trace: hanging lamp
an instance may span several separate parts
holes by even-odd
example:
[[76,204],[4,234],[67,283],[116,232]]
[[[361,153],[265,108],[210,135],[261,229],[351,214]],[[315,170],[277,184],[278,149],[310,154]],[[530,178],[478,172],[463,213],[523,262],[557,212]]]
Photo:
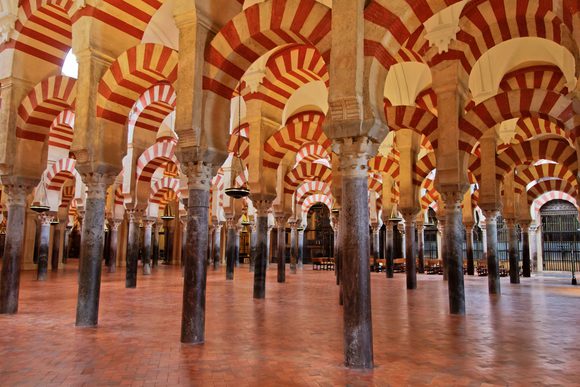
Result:
[[172,220],[176,217],[175,216],[170,206],[168,202],[161,217],[162,220],[168,220],[166,221]]
[[40,182],[36,189],[32,204],[31,203],[30,209],[35,212],[39,213],[43,213],[51,209],[48,200],[47,190],[46,187],[44,174],[43,174]]
[[240,92],[238,99],[238,127],[236,144],[236,148],[233,155],[231,166],[232,167],[229,188],[225,188],[225,194],[235,199],[238,199],[246,197],[250,194],[250,190],[247,186],[247,183],[243,183],[241,186],[237,187],[236,184],[236,176],[238,176],[238,167],[241,174],[244,170],[243,162],[240,156],[241,123],[241,101],[242,97]]

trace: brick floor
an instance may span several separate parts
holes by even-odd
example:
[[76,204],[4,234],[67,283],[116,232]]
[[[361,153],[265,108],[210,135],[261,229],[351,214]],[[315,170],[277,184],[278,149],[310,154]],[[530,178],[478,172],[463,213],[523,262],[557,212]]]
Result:
[[47,282],[36,282],[32,272],[23,273],[19,315],[0,317],[0,385],[120,385],[143,386],[186,385],[231,386],[438,385],[448,386],[511,385],[580,385],[580,288],[571,288],[566,278],[524,278],[520,286],[510,285],[508,279],[502,279],[503,296],[490,299],[485,278],[466,278],[468,316],[462,317],[448,316],[446,285],[439,276],[419,276],[419,289],[409,292],[405,290],[404,274],[388,281],[382,273],[372,274],[373,329],[376,368],[371,371],[350,371],[342,366],[342,315],[333,273],[313,271],[308,267],[297,275],[287,275],[287,284],[276,284],[274,266],[268,271],[267,300],[252,300],[252,277],[244,266],[237,271],[235,281],[226,283],[224,272],[210,272],[208,276],[206,342],[203,346],[182,345],[179,341],[182,281],[179,270],[173,267],[159,267],[150,278],[139,275],[137,289],[125,290],[123,269],[115,274],[104,273],[101,296],[100,325],[98,329],[78,329],[74,327],[77,285],[77,269],[71,265],[57,273],[50,273]]

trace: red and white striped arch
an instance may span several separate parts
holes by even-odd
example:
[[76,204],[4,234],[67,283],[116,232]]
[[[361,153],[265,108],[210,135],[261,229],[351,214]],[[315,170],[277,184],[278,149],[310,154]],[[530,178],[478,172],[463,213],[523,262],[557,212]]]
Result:
[[533,165],[521,170],[515,177],[514,175],[515,189],[516,193],[522,193],[530,182],[537,181],[546,178],[557,178],[566,181],[575,186],[577,186],[577,180],[575,175],[566,167],[561,164],[556,164],[548,163],[550,164]]
[[[0,53],[6,48],[14,48],[16,52],[35,59],[39,59],[57,67],[61,67],[72,43],[72,22],[69,13],[74,0],[21,0],[19,4],[18,18],[15,24],[16,38],[0,46]],[[23,61],[20,65],[26,65]]]
[[204,89],[209,90],[229,100],[233,95],[236,85],[250,66],[263,55],[276,48],[289,44],[300,43],[314,46],[323,56],[328,55],[330,47],[331,10],[315,0],[271,0],[256,4],[246,9],[228,22],[215,37],[206,51],[206,66],[204,74]]
[[499,90],[503,92],[521,89],[540,89],[549,90],[566,95],[569,91],[566,86],[567,80],[559,67],[552,65],[537,65],[515,70],[506,74],[503,78],[499,86]]
[[523,142],[540,137],[544,138],[547,137],[557,137],[563,139],[573,146],[573,141],[571,135],[571,133],[567,132],[556,123],[554,122],[537,117],[530,117],[526,118],[520,118],[517,123],[515,135],[515,139],[519,142]]
[[175,108],[176,98],[175,90],[171,84],[161,83],[153,86],[146,90],[135,103],[129,115],[129,120],[128,124],[129,132],[129,143],[133,138],[134,134],[141,130],[157,132],[161,124],[168,115],[172,113]]
[[293,194],[301,182],[309,180],[315,180],[327,183],[331,182],[332,170],[323,164],[308,162],[302,162],[286,174],[284,181],[284,192],[287,194]]
[[330,155],[327,149],[318,143],[311,142],[304,144],[296,154],[296,165],[303,161],[307,161],[326,160],[330,163],[331,159]]
[[459,59],[468,74],[479,58],[490,49],[505,41],[516,38],[533,36],[546,39],[567,46],[570,52],[576,52],[573,48],[572,25],[565,25],[563,15],[565,11],[562,0],[555,0],[538,6],[538,2],[522,2],[518,0],[488,0],[469,2],[463,9],[459,23],[459,30],[454,41],[450,45],[450,49],[445,53],[435,56],[432,65],[448,59]]
[[17,137],[26,140],[44,142],[55,119],[65,110],[74,110],[76,94],[76,80],[65,76],[53,76],[44,80],[34,87],[23,100],[18,109]]
[[551,180],[544,180],[530,187],[527,192],[528,204],[531,205],[535,199],[548,192],[554,192],[552,191],[561,192],[567,194],[573,197],[577,197],[578,192],[577,187],[564,180],[553,179]]
[[460,121],[460,136],[459,145],[460,149],[470,154],[485,131],[506,120],[521,117],[533,117],[542,118],[556,123],[569,132],[573,132],[576,126],[572,100],[560,94],[551,91],[535,89],[523,89],[501,93],[480,103],[471,109]]
[[271,136],[264,145],[264,154],[263,165],[268,168],[277,169],[280,162],[286,155],[290,153],[295,155],[305,143],[315,142],[319,144],[328,151],[330,149],[331,141],[324,132],[322,127],[324,120],[324,115],[318,112],[303,112],[289,119],[284,127],[283,127]]
[[306,181],[301,184],[298,188],[296,192],[296,201],[297,205],[301,205],[308,196],[309,195],[315,193],[319,193],[327,196],[331,196],[331,189],[330,184],[320,181]]
[[414,170],[413,179],[413,183],[418,186],[420,186],[426,178],[436,167],[436,156],[434,152],[430,152],[425,155],[415,163]]
[[[503,177],[517,166],[524,164],[532,163],[542,159],[554,161],[564,166],[577,176],[578,170],[578,160],[575,149],[562,140],[547,140],[534,140],[511,146],[496,157],[497,178],[503,181]],[[479,182],[481,178],[472,170]]]
[[270,56],[266,65],[266,74],[258,89],[258,92],[248,94],[247,100],[256,99],[262,100],[277,109],[280,120],[284,109],[289,99],[300,87],[311,82],[318,81],[323,81],[328,88],[329,78],[327,67],[325,62],[318,50],[314,47],[309,45],[300,45],[296,44],[283,47],[277,52]]
[[390,129],[395,131],[403,129],[410,129],[426,137],[429,141],[435,150],[437,146],[437,140],[435,133],[438,126],[438,118],[430,111],[419,107],[409,106],[390,106],[389,102],[385,100],[385,115]]
[[49,134],[49,146],[57,147],[62,149],[69,150],[72,144],[74,132],[75,113],[70,110],[64,110],[55,118],[50,127]]
[[167,203],[168,200],[173,200],[171,199],[175,197],[168,198],[167,193],[171,192],[175,193],[177,197],[180,197],[180,180],[173,178],[166,177],[159,180],[152,184],[151,187],[149,202],[159,204]]
[[317,194],[314,194],[307,196],[302,205],[302,213],[307,214],[311,208],[313,206],[318,203],[321,203],[327,206],[329,210],[333,210],[332,209],[334,205],[334,200],[331,195]]
[[368,177],[368,190],[371,192],[375,192],[380,197],[382,196],[383,184],[382,178],[380,174],[374,173],[370,173]]
[[174,164],[177,168],[179,166],[179,162],[175,154],[176,144],[176,139],[163,139],[144,151],[137,161],[136,172],[137,181],[149,182],[157,169],[168,163]]
[[104,75],[98,86],[97,111],[97,117],[105,119],[118,125],[125,125],[129,119],[129,114],[135,103],[150,87],[162,83],[174,83],[177,77],[178,54],[175,50],[158,44],[146,43],[131,48],[121,55],[111,66]]
[[399,164],[398,159],[393,155],[391,154],[387,157],[381,155],[377,156],[370,159],[368,163],[369,171],[374,172],[378,172],[385,173],[390,176],[396,180],[399,175]]
[[578,208],[576,198],[566,193],[559,191],[553,191],[544,193],[535,199],[532,204],[530,208],[531,214],[537,223],[540,219],[540,211],[542,206],[547,203],[553,200],[564,200],[569,202]]
[[59,207],[69,207],[75,195],[75,186],[70,185],[72,186],[67,186],[63,187],[61,195],[61,201]]
[[436,116],[437,114],[437,96],[432,88],[428,88],[420,93],[418,95],[415,102],[418,107],[422,109],[426,110],[430,112]]
[[82,180],[77,170],[75,169],[76,165],[76,160],[69,158],[64,158],[59,160],[53,164],[47,169],[46,174],[46,179],[45,181],[47,189],[50,190],[60,191],[62,187],[68,180],[73,179],[80,181]]

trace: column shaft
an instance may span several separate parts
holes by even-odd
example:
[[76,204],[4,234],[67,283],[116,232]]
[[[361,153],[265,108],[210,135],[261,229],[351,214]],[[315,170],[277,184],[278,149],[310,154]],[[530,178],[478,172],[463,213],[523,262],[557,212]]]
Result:
[[271,203],[254,200],[254,206],[258,209],[256,222],[257,232],[257,252],[256,256],[254,278],[253,297],[256,299],[261,299],[265,298],[266,288],[266,275],[268,255],[267,247],[268,235],[268,220],[267,211]]
[[473,276],[475,273],[474,261],[473,240],[473,225],[467,225],[465,230],[466,236],[466,247],[467,269],[467,274]]
[[519,246],[515,221],[511,220],[506,221],[508,227],[509,249],[509,267],[510,283],[515,284],[520,284],[519,271]]
[[285,278],[286,256],[285,257],[286,243],[285,228],[286,218],[277,219],[278,224],[277,233],[277,260],[278,258],[277,267],[277,283],[285,283]]
[[157,267],[159,263],[159,226],[157,223],[153,225],[152,256],[152,265],[153,267]]
[[58,223],[60,224],[56,224],[53,233],[53,240],[51,260],[51,271],[58,271],[60,253],[62,241],[61,234],[62,236],[61,228],[63,227],[62,223]]
[[418,263],[418,272],[420,273],[424,273],[424,266],[425,268],[424,261],[424,226],[422,223],[419,225],[417,225],[417,229],[418,245],[417,249]]
[[451,192],[446,195],[445,211],[446,215],[445,228],[445,250],[447,258],[448,289],[449,297],[449,309],[451,314],[465,315],[465,297],[463,267],[463,247],[464,233],[462,221],[462,215],[461,204],[463,196],[463,192]]
[[531,277],[531,271],[530,248],[530,235],[528,226],[522,224],[522,256],[523,276],[527,278]]
[[303,256],[304,236],[304,231],[302,230],[303,231],[298,231],[298,250],[297,265],[298,269],[303,269],[304,265],[303,260]]
[[487,245],[487,255],[488,277],[488,288],[490,294],[500,294],[501,292],[499,269],[499,262],[497,254],[497,212],[490,212],[486,211],[486,223]]
[[294,221],[291,225],[290,244],[290,253],[291,257],[290,266],[290,270],[292,274],[296,274],[297,272],[297,249],[298,251],[297,242],[297,226],[295,222]]
[[46,280],[48,268],[48,255],[49,251],[50,231],[50,222],[53,218],[43,214],[39,216],[39,220],[41,224],[40,231],[40,236],[38,254],[38,264],[37,278],[40,282]]
[[118,229],[122,221],[112,221],[110,229],[110,247],[108,273],[116,273],[117,263],[118,238]]
[[213,259],[213,268],[214,270],[218,270],[220,266],[221,256],[221,230],[222,226],[220,224],[216,225],[214,229],[213,239],[213,247],[212,251]]
[[236,247],[236,242],[237,234],[234,222],[233,220],[228,220],[227,230],[226,249],[226,280],[233,280],[234,278]]
[[394,276],[394,234],[393,225],[389,220],[386,225],[385,240],[386,238],[385,245],[386,271],[386,278],[393,278]]
[[143,275],[151,275],[151,266],[152,244],[152,229],[153,221],[147,220],[145,222],[144,229],[143,252]]
[[128,239],[126,255],[126,288],[136,288],[137,284],[138,254],[139,252],[139,223],[138,216],[134,211],[129,211],[129,220]]
[[405,257],[406,267],[406,279],[407,289],[417,289],[417,273],[416,269],[415,248],[415,213],[411,213],[404,215],[405,221],[405,227],[406,253]]

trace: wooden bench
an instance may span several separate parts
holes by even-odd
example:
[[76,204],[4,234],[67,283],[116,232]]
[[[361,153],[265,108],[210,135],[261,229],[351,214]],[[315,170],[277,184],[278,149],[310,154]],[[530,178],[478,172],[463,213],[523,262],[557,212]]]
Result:
[[313,270],[335,271],[335,265],[334,258],[322,257],[318,258],[312,258]]

